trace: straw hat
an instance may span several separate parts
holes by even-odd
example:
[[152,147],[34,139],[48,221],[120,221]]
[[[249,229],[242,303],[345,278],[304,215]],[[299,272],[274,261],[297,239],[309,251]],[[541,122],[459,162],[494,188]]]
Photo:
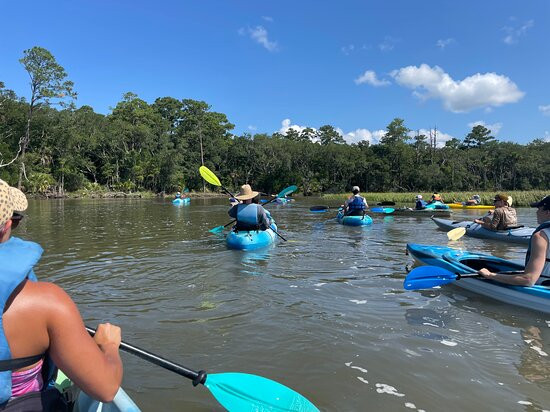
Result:
[[21,212],[26,210],[28,206],[28,202],[24,194],[19,190],[13,187],[10,187],[7,183],[0,179],[0,225],[2,225],[12,218],[14,211]]
[[246,184],[241,186],[241,189],[238,196],[235,196],[236,199],[241,200],[247,200],[252,199],[259,195],[259,192],[255,191],[253,191],[250,185]]

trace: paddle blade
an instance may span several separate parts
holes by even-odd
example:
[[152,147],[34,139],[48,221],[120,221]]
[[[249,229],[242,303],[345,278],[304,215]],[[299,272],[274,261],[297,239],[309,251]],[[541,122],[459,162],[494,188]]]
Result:
[[394,206],[395,204],[395,202],[391,201],[381,201],[383,202],[378,202],[377,205],[380,206]]
[[285,411],[316,412],[320,411],[310,401],[298,393],[287,387],[277,382],[259,376],[242,373],[222,373],[218,374],[208,374],[205,385],[220,404],[229,411],[266,411],[281,412]]
[[375,213],[381,213],[388,214],[392,214],[395,210],[394,208],[376,207],[372,208],[371,207],[371,211]]
[[183,191],[184,193],[188,193],[189,191],[190,190],[186,187]]
[[203,178],[205,180],[209,183],[216,186],[221,186],[221,182],[213,172],[205,166],[201,166],[199,169],[199,173]]
[[460,227],[453,229],[446,233],[449,240],[455,241],[461,238],[466,233],[466,229],[463,227]]
[[404,281],[404,288],[407,290],[425,289],[450,283],[456,280],[459,276],[443,268],[435,266],[421,266],[410,271]]
[[280,192],[279,192],[277,196],[278,198],[283,197],[297,190],[297,186],[295,184],[284,189]]
[[224,230],[224,226],[222,225],[223,226],[219,226],[212,228],[214,229],[209,230],[209,232],[214,233],[220,233]]

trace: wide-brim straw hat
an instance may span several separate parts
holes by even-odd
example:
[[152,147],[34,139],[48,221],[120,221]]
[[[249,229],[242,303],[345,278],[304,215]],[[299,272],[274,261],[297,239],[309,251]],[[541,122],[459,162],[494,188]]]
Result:
[[259,192],[255,191],[253,191],[250,185],[246,184],[242,186],[241,185],[241,189],[239,193],[235,198],[239,200],[247,200],[252,199],[259,195]]
[[26,196],[18,189],[10,186],[4,181],[0,179],[0,226],[4,224],[12,218],[14,212],[22,212],[26,210],[28,206],[28,202]]

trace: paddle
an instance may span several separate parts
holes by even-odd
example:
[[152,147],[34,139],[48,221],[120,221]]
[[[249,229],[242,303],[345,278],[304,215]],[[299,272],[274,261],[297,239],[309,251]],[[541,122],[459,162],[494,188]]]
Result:
[[[443,285],[465,278],[478,277],[482,276],[476,273],[466,274],[456,274],[440,267],[434,266],[422,266],[414,269],[407,275],[404,281],[404,289],[409,290],[425,289]],[[525,273],[522,271],[508,271],[504,272],[499,272],[499,274],[518,274]]]
[[461,238],[466,232],[466,228],[464,227],[459,227],[453,229],[446,233],[449,240],[455,241]]
[[370,211],[376,213],[392,214],[395,210],[394,208],[376,207],[372,207],[374,208],[370,208]]
[[381,201],[383,202],[379,202],[378,201],[377,206],[392,206],[396,205],[396,203],[392,201]]
[[206,181],[211,184],[219,187],[228,194],[232,197],[235,197],[230,191],[223,186],[217,176],[209,169],[205,166],[200,166],[199,168],[199,172],[205,181]]
[[[228,373],[208,374],[203,370],[197,372],[188,368],[168,360],[160,356],[121,341],[120,349],[126,352],[192,380],[194,386],[201,384],[208,388],[216,400],[227,410],[238,411],[248,410],[267,411],[296,411],[310,412],[320,411],[308,399],[289,388],[277,382],[257,375],[235,372]],[[86,325],[86,329],[91,336],[95,335],[95,330]]]

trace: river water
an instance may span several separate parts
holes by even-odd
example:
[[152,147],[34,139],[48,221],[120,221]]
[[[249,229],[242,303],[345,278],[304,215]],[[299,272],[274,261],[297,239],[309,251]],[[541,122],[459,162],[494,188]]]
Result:
[[[360,228],[341,226],[333,219],[335,212],[309,213],[308,206],[328,204],[322,199],[300,198],[294,204],[269,206],[287,242],[278,241],[275,246],[259,252],[228,251],[223,236],[208,233],[209,228],[229,222],[227,199],[193,199],[190,206],[177,207],[163,200],[68,200],[33,201],[16,235],[39,242],[46,250],[36,272],[40,279],[58,283],[72,296],[89,326],[105,320],[122,326],[124,340],[194,369],[212,373],[238,371],[271,378],[303,394],[323,411],[550,411],[550,316],[500,303],[451,286],[425,291],[403,291],[402,283],[412,259],[404,254],[406,242],[448,245],[447,236],[428,218],[375,216],[373,226]],[[189,380],[124,353],[124,387],[144,411],[223,411],[204,386],[194,388]],[[525,247],[464,237],[452,246],[485,252],[511,259],[523,259]],[[518,209],[520,223],[535,226],[534,210]],[[483,212],[457,211],[453,219],[473,219]]]

